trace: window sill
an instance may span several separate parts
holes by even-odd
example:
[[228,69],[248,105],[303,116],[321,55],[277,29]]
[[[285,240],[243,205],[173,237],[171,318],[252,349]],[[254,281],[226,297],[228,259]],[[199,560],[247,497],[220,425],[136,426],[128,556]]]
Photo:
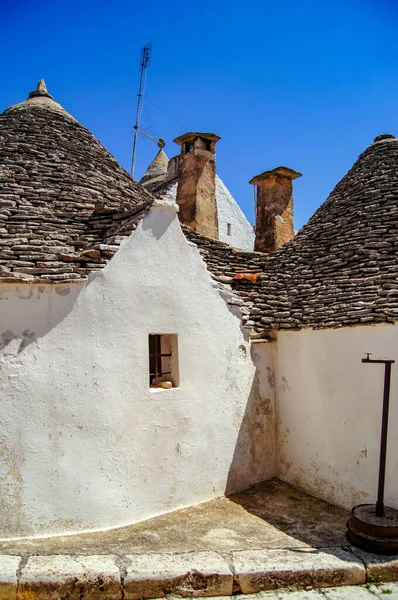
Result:
[[177,387],[167,388],[149,388],[150,393],[156,393],[169,392],[171,391],[180,389],[179,386],[175,386]]

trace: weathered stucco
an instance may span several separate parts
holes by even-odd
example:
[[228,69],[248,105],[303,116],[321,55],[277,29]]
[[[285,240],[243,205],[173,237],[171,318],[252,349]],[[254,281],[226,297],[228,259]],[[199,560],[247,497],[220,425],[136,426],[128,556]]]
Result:
[[258,182],[257,191],[256,224],[256,230],[255,243],[254,247],[256,251],[270,253],[292,239],[294,235],[293,208],[292,180],[276,173],[263,178]]
[[251,179],[250,184],[256,185],[256,231],[254,249],[259,252],[271,253],[292,239],[294,234],[292,181],[302,174],[287,167],[280,166],[270,171],[266,171]]
[[210,149],[206,149],[206,138],[197,136],[189,142],[191,150],[186,152],[185,148],[186,144],[182,142],[182,150],[179,160],[179,175],[176,201],[179,206],[179,218],[182,223],[189,226],[199,233],[217,239],[218,235],[218,224],[217,207],[215,191],[215,142],[207,140],[210,145]]
[[[373,352],[373,358],[391,358],[397,360],[398,329],[391,324],[315,331],[278,332],[276,363],[278,473],[280,478],[334,504],[349,509],[358,503],[375,502],[377,491],[380,433],[384,372],[384,365],[362,364],[361,360],[366,352]],[[386,503],[398,509],[398,441],[396,424],[398,420],[398,360],[393,366],[392,373],[386,482]]]
[[[196,248],[184,238],[173,208],[162,205],[153,208],[104,269],[91,277],[84,288],[3,284],[1,290],[0,333],[5,341],[0,354],[0,387],[2,391],[0,477],[0,532],[2,537],[41,535],[107,528],[134,522],[180,507],[204,501],[275,475],[273,379],[259,382],[258,371],[272,369],[271,344],[259,344],[251,348],[238,316],[211,278]],[[178,335],[180,387],[169,390],[148,389],[148,334],[171,333]]]

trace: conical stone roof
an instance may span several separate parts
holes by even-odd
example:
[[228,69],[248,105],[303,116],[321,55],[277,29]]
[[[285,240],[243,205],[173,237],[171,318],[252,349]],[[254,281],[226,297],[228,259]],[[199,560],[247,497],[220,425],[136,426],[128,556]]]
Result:
[[[187,237],[197,245],[214,278],[223,283],[229,283],[243,301],[248,313],[243,319],[253,332],[261,336],[272,329],[324,328],[394,322],[398,319],[398,141],[393,135],[378,136],[364,152],[314,215],[292,240],[270,255],[240,252],[184,228]],[[233,279],[236,273],[261,273],[257,283]]]
[[141,184],[145,185],[150,182],[152,183],[158,181],[165,179],[167,173],[169,160],[166,154],[162,148],[161,148],[153,160],[148,167],[140,181]]
[[[254,307],[261,306],[261,314],[252,316],[253,321],[278,328],[297,328],[308,326],[316,328],[384,322],[391,322],[398,318],[398,140],[392,135],[386,134],[377,137],[371,145],[363,152],[350,170],[338,184],[324,203],[292,241],[270,256],[265,265],[261,286],[261,301],[255,301]],[[278,291],[278,305],[272,302],[272,289]]]
[[[243,320],[259,338],[272,329],[326,328],[397,321],[398,315],[398,139],[386,134],[376,138],[296,237],[271,255],[240,251],[183,227],[186,237],[197,245],[214,279],[223,284],[229,283],[246,308]],[[27,278],[54,281],[83,278],[91,270],[101,268],[113,255],[122,239],[130,234],[153,200],[141,185],[134,182],[92,135],[51,99],[47,91],[38,89],[30,99],[5,111],[0,118],[0,278],[19,280]],[[234,278],[237,273],[261,273],[256,283]]]
[[137,214],[152,203],[152,197],[122,169],[112,156],[91,133],[54,101],[41,80],[27,100],[4,111],[0,116],[0,277],[22,279],[34,278],[58,280],[82,278],[104,259],[94,246],[107,240],[108,231],[129,215]]

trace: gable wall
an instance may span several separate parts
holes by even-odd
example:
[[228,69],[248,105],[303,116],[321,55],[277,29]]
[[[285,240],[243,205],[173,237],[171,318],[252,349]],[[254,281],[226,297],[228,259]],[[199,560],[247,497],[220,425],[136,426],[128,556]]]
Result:
[[377,492],[379,452],[384,373],[384,365],[361,364],[366,352],[373,352],[372,358],[396,359],[392,372],[386,476],[386,503],[398,509],[398,355],[398,329],[390,324],[336,329],[278,332],[276,364],[278,477],[334,504],[350,509],[358,503],[375,503]]
[[[257,373],[273,370],[271,345],[261,344],[251,347],[240,326],[240,317],[226,302],[211,279],[197,249],[186,241],[174,212],[168,207],[154,207],[102,272],[94,275],[84,288],[65,286],[63,294],[54,285],[42,290],[37,286],[21,285],[2,289],[1,332],[12,331],[14,336],[0,351],[0,386],[2,390],[0,480],[0,531],[2,536],[39,535],[108,528],[138,521],[167,511],[213,498],[275,475],[274,396],[271,378],[261,382]],[[178,335],[180,387],[172,390],[150,390],[148,383],[148,335],[152,333],[174,333]],[[23,345],[26,330],[34,332]],[[25,314],[19,326],[16,315]]]

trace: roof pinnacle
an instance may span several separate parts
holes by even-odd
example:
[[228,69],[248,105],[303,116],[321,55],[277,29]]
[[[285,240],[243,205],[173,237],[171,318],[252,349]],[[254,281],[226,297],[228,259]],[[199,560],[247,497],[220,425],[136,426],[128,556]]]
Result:
[[387,141],[396,140],[396,137],[392,134],[380,134],[374,139],[374,143],[382,142]]
[[49,98],[53,101],[53,97],[48,93],[46,85],[44,79],[41,79],[37,84],[36,89],[33,91],[29,93],[29,98],[40,97],[45,97]]

